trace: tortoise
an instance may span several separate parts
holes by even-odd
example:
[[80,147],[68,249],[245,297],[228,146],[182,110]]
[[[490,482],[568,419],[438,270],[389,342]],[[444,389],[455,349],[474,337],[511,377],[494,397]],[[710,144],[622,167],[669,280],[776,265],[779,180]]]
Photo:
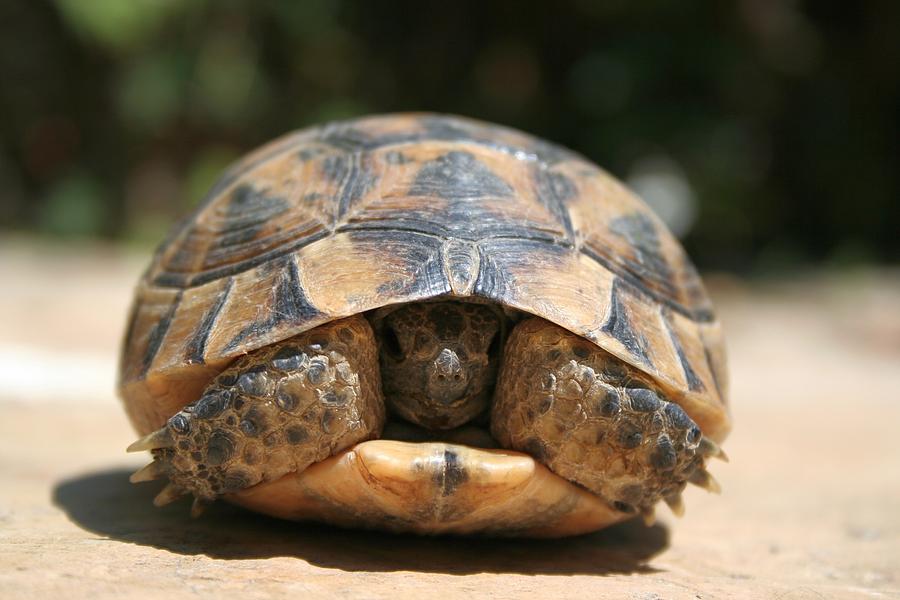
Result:
[[682,247],[648,206],[610,175],[576,153],[512,129],[462,117],[417,113],[373,116],[307,128],[266,144],[227,169],[195,211],[171,230],[137,286],[120,362],[119,391],[132,424],[143,437],[127,450],[151,450],[154,461],[131,476],[133,483],[165,477],[169,481],[153,502],[158,506],[193,495],[192,516],[218,498],[277,517],[393,531],[555,537],[585,533],[640,515],[650,523],[660,499],[679,515],[687,482],[717,492],[718,485],[706,469],[708,458],[726,458],[719,445],[730,429],[723,336],[702,283]]

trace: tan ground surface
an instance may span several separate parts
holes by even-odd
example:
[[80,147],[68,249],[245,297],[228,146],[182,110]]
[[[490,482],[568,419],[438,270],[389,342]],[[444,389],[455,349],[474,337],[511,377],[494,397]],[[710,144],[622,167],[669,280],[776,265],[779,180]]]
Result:
[[93,248],[42,249],[22,240],[0,244],[0,482],[0,598],[88,597],[92,598],[273,597],[444,597],[803,598],[900,598],[900,279],[897,275],[862,274],[747,288],[729,281],[712,282],[729,336],[736,429],[725,445],[732,462],[712,465],[725,490],[720,498],[692,488],[686,495],[687,515],[679,521],[661,509],[662,521],[650,529],[634,522],[583,538],[550,542],[411,538],[341,531],[324,527],[277,522],[219,504],[200,520],[191,520],[182,502],[157,511],[149,503],[158,485],[131,486],[126,475],[146,459],[123,454],[133,436],[112,393],[116,348],[132,286],[146,258]]

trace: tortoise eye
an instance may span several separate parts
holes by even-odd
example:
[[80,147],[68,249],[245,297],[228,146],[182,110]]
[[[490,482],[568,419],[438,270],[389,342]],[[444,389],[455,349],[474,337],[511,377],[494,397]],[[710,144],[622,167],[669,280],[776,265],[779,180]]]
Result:
[[392,327],[386,327],[383,332],[383,345],[388,355],[395,359],[399,360],[403,358],[404,356],[403,350],[398,337],[395,331]]

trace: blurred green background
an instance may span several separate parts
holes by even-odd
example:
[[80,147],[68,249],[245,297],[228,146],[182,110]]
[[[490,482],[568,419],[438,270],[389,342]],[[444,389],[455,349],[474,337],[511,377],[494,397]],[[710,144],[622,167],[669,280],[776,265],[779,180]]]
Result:
[[578,150],[633,186],[671,225],[701,267],[753,274],[810,266],[836,266],[897,262],[900,250],[900,2],[752,0],[737,2],[627,1],[495,2],[419,2],[143,0],[0,1],[0,229],[65,238],[103,238],[149,245],[158,241],[169,224],[198,201],[221,169],[240,154],[285,131],[325,120],[377,112],[428,110],[463,114],[520,128]]

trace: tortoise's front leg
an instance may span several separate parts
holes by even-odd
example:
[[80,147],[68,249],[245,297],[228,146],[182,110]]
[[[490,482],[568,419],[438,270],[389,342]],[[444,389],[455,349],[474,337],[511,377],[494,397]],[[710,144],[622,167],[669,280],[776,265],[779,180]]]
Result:
[[703,437],[701,431],[679,405],[666,399],[664,395],[647,377],[596,346],[564,329],[539,318],[532,318],[517,324],[506,347],[494,399],[491,422],[492,433],[502,446],[527,452],[562,477],[579,484],[602,497],[613,507],[627,513],[642,513],[650,520],[655,502],[663,498],[677,514],[682,510],[680,493],[688,481],[715,491],[718,486],[704,468],[704,459],[709,456],[725,457],[714,443]]
[[133,482],[167,476],[171,482],[153,501],[161,506],[189,492],[195,496],[194,513],[216,497],[299,471],[356,443],[380,435],[385,416],[378,365],[377,345],[367,320],[358,316],[326,324],[277,344],[257,350],[237,360],[210,383],[200,398],[170,418],[165,426],[129,447],[129,451],[152,450],[155,460],[132,476]]

